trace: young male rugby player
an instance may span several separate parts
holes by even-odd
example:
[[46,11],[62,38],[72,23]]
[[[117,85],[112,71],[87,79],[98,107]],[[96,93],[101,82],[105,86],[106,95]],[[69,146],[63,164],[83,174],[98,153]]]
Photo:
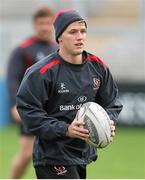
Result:
[[[33,161],[37,177],[41,179],[45,178],[50,179],[86,179],[86,165],[97,159],[96,150],[90,145],[87,142],[89,135],[88,130],[81,127],[85,123],[76,119],[76,115],[77,111],[82,104],[89,101],[97,102],[107,111],[111,119],[116,123],[117,119],[122,107],[118,99],[118,90],[114,82],[111,74],[107,66],[96,56],[89,53],[84,50],[87,31],[87,25],[84,19],[74,10],[60,10],[57,14],[54,23],[56,40],[59,45],[59,50],[49,56],[44,60],[34,65],[28,69],[22,82],[18,92],[17,99],[18,110],[24,123],[31,133],[35,135],[35,140],[33,156]],[[112,123],[112,138],[115,134],[115,127]]]

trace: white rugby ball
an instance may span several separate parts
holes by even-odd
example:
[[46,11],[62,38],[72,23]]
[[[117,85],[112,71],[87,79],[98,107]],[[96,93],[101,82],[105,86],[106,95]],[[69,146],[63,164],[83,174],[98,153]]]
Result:
[[111,138],[111,134],[110,119],[107,113],[99,104],[92,102],[88,102],[84,104],[83,104],[77,114],[77,119],[79,120],[83,120],[85,123],[84,128],[88,129],[89,131],[89,140],[88,142],[94,146],[98,148],[103,148],[107,146],[110,142]]

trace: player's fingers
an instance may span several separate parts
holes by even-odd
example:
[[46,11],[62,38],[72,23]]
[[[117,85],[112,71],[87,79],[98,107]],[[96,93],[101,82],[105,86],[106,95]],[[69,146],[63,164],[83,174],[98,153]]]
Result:
[[111,131],[115,131],[115,129],[116,131],[115,126],[111,126]]
[[85,123],[84,121],[79,121],[81,120],[77,121],[79,120],[75,121],[74,122],[73,121],[74,125],[78,126],[82,126],[86,124]]
[[87,142],[88,141],[88,137],[78,136],[76,137],[80,139],[81,139]]
[[111,133],[111,137],[114,137],[115,135],[115,131],[112,131]]
[[114,125],[114,121],[112,120],[110,120],[110,124],[111,126]]
[[79,120],[76,118],[75,118],[72,123],[75,127],[76,126],[85,125],[85,122],[81,120]]
[[79,137],[79,139],[81,139],[87,142],[88,142],[88,138]]
[[81,127],[75,126],[74,125],[73,130],[74,130],[81,133],[88,134],[89,134],[89,131],[86,129]]
[[89,134],[82,133],[77,131],[74,132],[77,137],[81,138],[85,138],[85,139],[89,138]]

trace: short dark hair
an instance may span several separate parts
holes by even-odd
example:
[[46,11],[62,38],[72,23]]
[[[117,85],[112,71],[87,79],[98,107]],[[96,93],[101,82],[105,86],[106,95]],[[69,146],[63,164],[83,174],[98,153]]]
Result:
[[54,12],[52,10],[49,6],[43,6],[41,7],[35,11],[32,18],[33,18],[33,22],[34,21],[38,18],[45,17],[53,17],[54,16]]

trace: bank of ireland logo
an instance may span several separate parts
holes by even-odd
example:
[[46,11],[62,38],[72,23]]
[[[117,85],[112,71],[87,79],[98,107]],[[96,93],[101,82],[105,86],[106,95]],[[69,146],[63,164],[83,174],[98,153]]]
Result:
[[85,102],[87,99],[87,97],[85,96],[81,96],[78,98],[78,102]]
[[93,89],[95,90],[99,89],[100,85],[100,79],[98,78],[93,78]]

